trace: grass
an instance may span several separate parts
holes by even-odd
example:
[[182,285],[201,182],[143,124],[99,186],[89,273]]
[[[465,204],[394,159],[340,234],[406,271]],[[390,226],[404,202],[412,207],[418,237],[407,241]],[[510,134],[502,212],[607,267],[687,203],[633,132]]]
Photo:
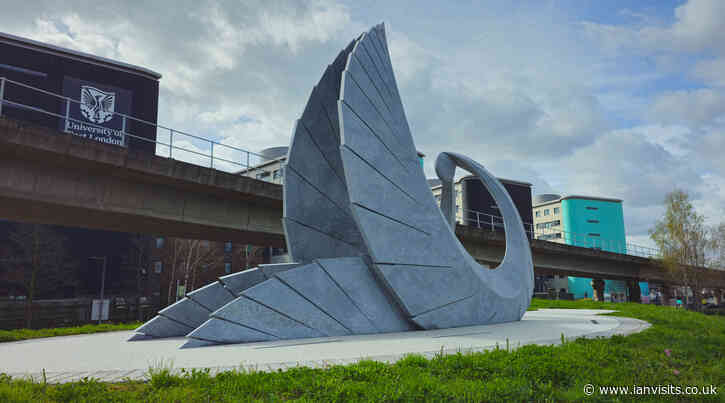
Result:
[[[509,352],[506,348],[480,353],[446,355],[428,359],[413,355],[392,364],[364,361],[355,364],[324,369],[297,368],[272,373],[260,372],[230,371],[214,376],[203,370],[195,370],[174,374],[169,366],[150,369],[148,382],[133,381],[109,384],[89,379],[74,383],[54,385],[15,379],[0,375],[0,401],[20,402],[115,401],[163,402],[302,401],[310,402],[331,401],[595,401],[630,400],[625,397],[595,395],[587,397],[583,392],[584,385],[607,386],[657,385],[704,386],[715,385],[720,391],[716,396],[696,396],[693,401],[712,400],[725,402],[725,318],[700,314],[679,309],[638,304],[534,300],[531,308],[563,308],[614,309],[618,316],[633,317],[651,322],[652,328],[630,336],[569,341],[559,346],[525,346]],[[647,395],[638,397],[643,401],[659,401],[670,396]],[[674,400],[684,400],[686,396],[676,396]]]
[[28,329],[0,330],[0,342],[7,342],[24,340],[38,338],[74,335],[126,330],[132,330],[140,326],[142,322],[133,322],[131,323],[109,324],[90,324],[81,326],[56,328],[36,329]]

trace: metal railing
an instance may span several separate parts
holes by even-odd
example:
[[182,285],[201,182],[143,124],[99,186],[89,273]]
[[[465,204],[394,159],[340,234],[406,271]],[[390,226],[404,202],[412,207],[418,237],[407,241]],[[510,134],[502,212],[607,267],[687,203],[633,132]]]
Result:
[[[594,237],[587,234],[576,233],[553,228],[537,228],[531,223],[523,222],[525,230],[530,237],[534,239],[564,244],[601,250],[621,254],[649,258],[656,258],[660,256],[660,252],[657,249],[635,244],[624,242],[617,240],[603,239],[600,237]],[[503,219],[502,217],[489,214],[474,210],[467,209],[463,209],[463,214],[464,224],[494,231],[503,229]]]
[[[81,105],[81,101],[57,94],[0,76],[0,116],[7,112],[5,108],[16,108],[32,112],[36,112],[60,119],[64,124],[65,132],[72,133],[69,129],[72,122],[107,132],[112,129],[121,139],[121,146],[128,147],[127,137],[144,142],[154,143],[156,155],[230,172],[246,170],[248,174],[253,171],[258,164],[271,160],[265,156],[240,148],[225,144],[121,113],[111,112],[113,116],[121,118],[121,130],[113,129],[87,121],[82,121],[71,116],[71,107],[73,103]],[[62,113],[51,112],[39,106],[44,95],[60,102]],[[22,91],[16,95],[30,95],[35,104],[29,105],[16,100],[10,99],[13,87]],[[137,127],[137,134],[144,126],[149,127],[151,132],[155,129],[156,139],[152,139],[134,134],[130,130],[130,126]]]

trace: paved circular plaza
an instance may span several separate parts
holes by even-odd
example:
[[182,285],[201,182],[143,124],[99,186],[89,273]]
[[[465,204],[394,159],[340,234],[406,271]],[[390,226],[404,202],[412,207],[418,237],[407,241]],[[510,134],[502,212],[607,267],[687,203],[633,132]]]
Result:
[[233,369],[261,370],[266,371],[299,366],[319,367],[350,363],[363,359],[393,362],[409,354],[417,353],[431,358],[434,354],[476,351],[509,346],[513,348],[527,344],[559,344],[563,335],[567,338],[610,336],[614,334],[625,335],[641,331],[650,326],[647,322],[634,319],[599,315],[613,311],[600,310],[542,309],[537,311],[527,312],[522,321],[499,324],[413,332],[290,340],[180,349],[187,339],[179,338],[126,342],[133,332],[128,331],[38,339],[0,344],[0,373],[4,372],[14,377],[35,377],[40,380],[44,369],[48,382],[67,382],[89,377],[111,382],[127,379],[145,379],[150,367],[193,368],[210,368],[212,373]]

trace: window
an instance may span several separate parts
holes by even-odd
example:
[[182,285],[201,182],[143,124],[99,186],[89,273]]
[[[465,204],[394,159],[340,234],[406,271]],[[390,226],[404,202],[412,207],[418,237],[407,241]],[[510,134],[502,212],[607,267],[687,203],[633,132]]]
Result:
[[154,262],[154,271],[156,274],[160,274],[162,271],[163,265],[161,261],[158,261]]
[[232,252],[232,242],[226,242],[224,247],[224,251],[227,252]]
[[160,237],[158,238],[156,238],[156,248],[162,248],[164,245],[164,238]]
[[281,168],[279,169],[274,170],[272,175],[273,179],[280,179],[282,176],[282,170]]
[[586,206],[586,209],[589,210],[598,210],[598,208],[596,207]]
[[535,215],[536,217],[540,217],[540,212],[538,209],[536,212],[535,210]]
[[438,203],[440,203],[441,199],[441,195],[437,194],[436,196],[435,194],[435,198]]
[[262,179],[269,176],[270,174],[270,172],[261,171],[263,172],[258,172],[255,176],[256,179]]
[[558,215],[560,211],[560,208],[556,207],[553,210],[553,214],[556,215]]
[[225,263],[225,273],[227,274],[231,273],[231,263]]
[[588,236],[594,237],[598,237],[601,235],[598,233],[588,233]]
[[599,220],[592,219],[588,219],[587,222],[588,223],[599,223]]
[[544,216],[546,216],[550,215],[550,210],[548,209],[544,209]]

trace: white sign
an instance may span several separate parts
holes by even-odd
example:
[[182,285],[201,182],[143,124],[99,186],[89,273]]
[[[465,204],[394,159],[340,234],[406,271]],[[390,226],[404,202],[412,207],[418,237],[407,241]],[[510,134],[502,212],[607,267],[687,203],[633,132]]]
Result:
[[96,124],[100,124],[108,122],[113,118],[115,110],[115,104],[116,94],[112,92],[105,92],[91,86],[83,85],[81,88],[81,98],[80,109],[83,116],[91,122]]
[[99,313],[100,315],[100,320],[108,320],[109,314],[110,299],[105,299],[103,300],[97,299],[92,300],[91,320],[95,321],[99,320]]

